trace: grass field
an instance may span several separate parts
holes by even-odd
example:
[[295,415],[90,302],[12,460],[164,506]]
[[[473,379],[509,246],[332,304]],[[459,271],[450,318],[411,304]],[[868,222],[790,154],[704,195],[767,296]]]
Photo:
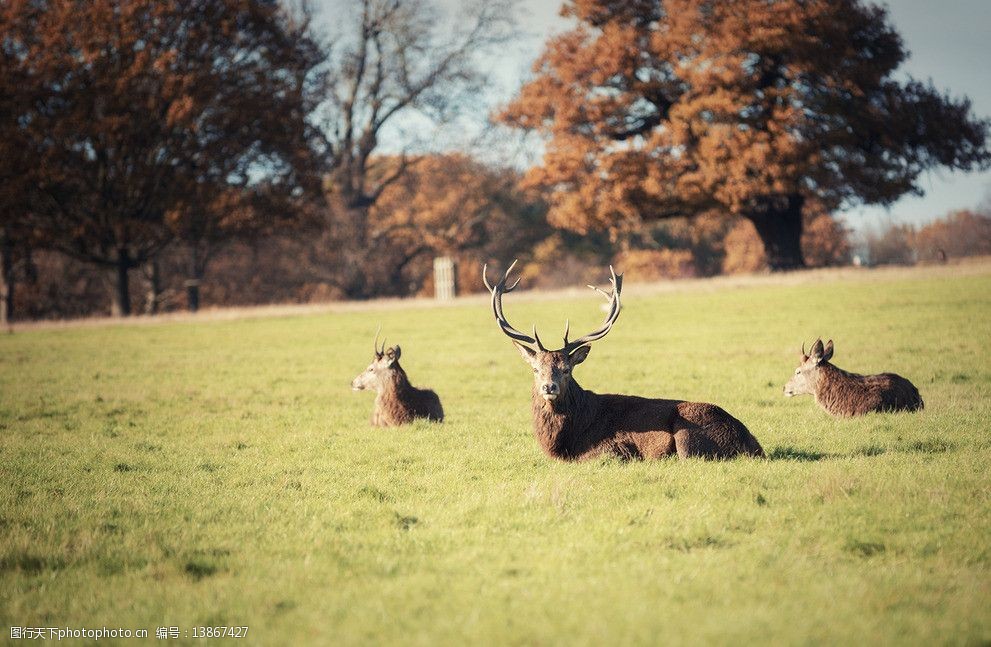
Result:
[[[991,624],[991,274],[934,278],[923,269],[880,280],[835,280],[638,296],[631,288],[618,324],[575,373],[586,389],[714,401],[746,423],[768,452],[769,460],[557,463],[543,457],[530,433],[530,373],[480,302],[446,308],[379,309],[292,317],[23,331],[0,338],[0,627],[99,626],[140,628],[248,625],[250,643],[399,644],[674,644],[717,643],[989,644]],[[895,371],[915,381],[926,402],[925,412],[834,420],[807,398],[783,399],[780,390],[797,364],[797,346],[820,335],[836,340],[835,364],[857,372]],[[399,343],[413,383],[439,391],[448,421],[386,431],[368,427],[372,396],[349,391],[348,383],[369,361],[377,325]],[[576,332],[595,326],[603,315],[594,296],[539,301],[506,297],[509,319],[523,329],[536,320],[545,341],[558,335],[568,315]]]

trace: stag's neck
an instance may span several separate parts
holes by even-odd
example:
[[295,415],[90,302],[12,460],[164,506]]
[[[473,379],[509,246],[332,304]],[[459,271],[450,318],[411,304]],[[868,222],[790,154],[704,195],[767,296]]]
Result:
[[598,409],[598,395],[584,389],[573,380],[562,395],[554,401],[546,401],[535,386],[532,393],[532,406],[534,433],[539,443],[546,453],[554,457],[568,460],[577,459],[590,450],[593,443],[589,437],[589,429]]
[[817,403],[829,412],[842,415],[846,410],[851,399],[857,397],[863,388],[864,376],[846,371],[824,361],[818,368],[815,388],[815,398]]
[[415,389],[410,383],[407,375],[402,368],[396,365],[386,378],[379,383],[377,391],[378,399],[394,399],[403,400]]

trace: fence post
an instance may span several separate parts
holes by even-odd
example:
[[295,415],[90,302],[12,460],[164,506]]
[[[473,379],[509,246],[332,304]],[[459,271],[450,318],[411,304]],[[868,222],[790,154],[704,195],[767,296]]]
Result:
[[434,270],[435,298],[438,300],[449,300],[454,298],[456,292],[454,262],[452,258],[448,257],[436,257],[434,260]]

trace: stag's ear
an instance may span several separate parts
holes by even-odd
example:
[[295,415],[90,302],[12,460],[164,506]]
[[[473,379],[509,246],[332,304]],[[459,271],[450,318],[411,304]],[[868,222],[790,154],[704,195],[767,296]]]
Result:
[[401,349],[399,345],[397,345],[386,350],[386,357],[388,360],[388,365],[391,366],[398,361],[401,355]]
[[573,367],[585,361],[590,351],[591,347],[587,345],[586,346],[582,346],[575,350],[569,357],[570,362]]
[[527,363],[532,365],[534,361],[536,355],[536,351],[528,347],[523,344],[513,340],[513,343],[519,351],[521,356]]
[[827,361],[831,359],[833,355],[834,349],[833,342],[834,341],[830,340],[826,343],[822,359],[822,361]]
[[815,342],[810,352],[810,357],[816,365],[823,361],[824,348],[821,339],[820,339]]

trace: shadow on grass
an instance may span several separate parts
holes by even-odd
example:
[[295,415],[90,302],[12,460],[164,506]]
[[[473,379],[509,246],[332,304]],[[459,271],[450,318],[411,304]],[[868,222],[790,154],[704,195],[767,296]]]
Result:
[[900,443],[896,450],[907,453],[928,454],[936,454],[949,452],[954,449],[953,443],[940,439],[935,439],[932,438],[908,443]]
[[47,556],[23,552],[16,553],[0,557],[0,572],[7,572],[20,571],[27,574],[36,575],[44,571],[53,571],[60,570],[66,567],[66,562],[62,559],[57,557]]
[[766,455],[769,460],[783,460],[805,462],[811,462],[825,460],[836,456],[814,451],[809,451],[788,446],[784,446],[775,448]]

